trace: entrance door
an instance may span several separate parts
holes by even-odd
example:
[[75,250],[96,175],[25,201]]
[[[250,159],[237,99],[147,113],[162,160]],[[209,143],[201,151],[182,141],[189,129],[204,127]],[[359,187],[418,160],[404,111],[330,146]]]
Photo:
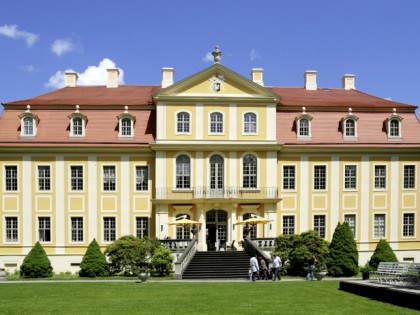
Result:
[[218,197],[222,198],[223,196],[224,178],[224,162],[223,158],[219,155],[213,155],[210,159],[210,195],[213,197]]
[[227,212],[222,210],[209,210],[206,215],[206,238],[208,250],[217,250],[220,244],[227,241]]

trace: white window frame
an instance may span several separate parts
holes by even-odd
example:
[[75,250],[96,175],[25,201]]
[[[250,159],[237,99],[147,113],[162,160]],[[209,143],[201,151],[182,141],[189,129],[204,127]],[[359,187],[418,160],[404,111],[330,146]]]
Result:
[[218,152],[211,152],[208,156],[206,160],[208,172],[207,183],[207,187],[211,187],[212,172],[211,169],[211,159],[212,157],[217,155],[221,157],[223,160],[223,187],[226,187],[227,179],[227,175],[226,164],[228,160],[225,155],[221,152],[217,151]]
[[[402,171],[403,172],[402,177],[403,178],[402,187],[403,190],[415,190],[417,186],[416,183],[417,173],[417,169],[416,164],[412,164],[406,163],[408,164],[403,164]],[[414,167],[413,182],[413,187],[405,187],[406,181],[406,174],[405,170],[407,166],[409,166]]]
[[[225,133],[226,126],[225,123],[225,113],[221,111],[217,110],[213,111],[208,113],[208,123],[209,123],[208,127],[208,131],[209,135],[224,135]],[[222,116],[222,122],[214,122],[216,125],[221,124],[222,126],[222,132],[218,132],[216,131],[212,132],[212,123],[211,118],[213,114],[218,114]]]
[[[350,116],[346,116],[348,117],[344,118],[342,123],[343,137],[345,139],[357,139],[358,135],[358,133],[357,122],[358,118],[352,115]],[[347,122],[349,121],[352,121],[354,125],[354,135],[348,135],[349,127],[347,126]]]
[[[53,226],[52,217],[49,215],[37,215],[37,239],[40,243],[45,244],[52,244],[54,239],[53,236],[54,236],[53,231]],[[50,234],[50,240],[48,241],[41,241],[40,234],[40,218],[49,218],[50,228],[49,226]]]
[[[313,215],[313,220],[312,222],[313,226],[313,230],[322,238],[327,239],[327,215],[325,214],[315,214],[317,215]],[[324,225],[323,227],[321,226],[318,227],[319,230],[318,230],[316,229],[315,220],[316,217],[324,217]],[[321,231],[322,227],[323,229],[324,236],[321,236]]]
[[[411,238],[416,238],[416,213],[414,212],[403,212],[402,215],[402,238],[406,239],[408,238],[413,239]],[[413,234],[414,235],[404,235],[405,232],[404,229],[406,225],[412,226]],[[411,224],[406,224],[405,220],[404,220],[406,215],[412,215],[413,217],[413,223]]]
[[[135,164],[134,167],[134,191],[139,192],[149,192],[150,190],[150,169],[149,165],[139,164]],[[147,178],[142,180],[144,181],[144,180],[146,181],[147,189],[137,189],[137,168],[145,168],[147,171]]]
[[[327,191],[328,189],[328,165],[326,164],[314,164],[312,169],[313,171],[312,186],[312,190],[315,191]],[[325,188],[315,188],[315,168],[317,167],[324,167],[325,169]]]
[[[104,244],[108,244],[112,243],[116,240],[118,239],[118,219],[116,216],[104,215],[101,218],[101,232],[102,241]],[[109,219],[107,218],[114,219],[115,228],[114,229],[115,233],[114,237],[116,238],[112,240],[105,240],[105,219]]]
[[[43,163],[41,164],[37,164],[36,167],[36,191],[40,193],[48,193],[52,191],[53,184],[52,179],[53,178],[52,173],[52,166],[51,164],[47,164]],[[39,189],[41,188],[40,185],[39,168],[42,167],[48,167],[49,169],[49,175],[50,188],[49,190],[45,189]]]
[[[23,138],[33,138],[36,136],[37,132],[37,128],[39,120],[37,116],[30,112],[25,112],[19,116],[21,120],[21,130],[20,137]],[[32,133],[27,133],[26,131],[25,120],[27,119],[31,119],[32,121]]]
[[[392,116],[389,118],[388,119],[387,124],[388,138],[391,139],[398,139],[402,137],[402,131],[401,129],[402,125],[401,120],[402,122],[402,118],[396,115],[397,116]],[[392,126],[392,122],[394,122],[394,120],[397,124],[397,126]],[[394,133],[396,128],[397,128],[398,134],[392,134]]]
[[[118,170],[117,165],[113,164],[102,164],[101,167],[101,188],[103,193],[114,193],[118,192]],[[115,186],[113,190],[109,189],[105,189],[104,185],[105,183],[105,168],[108,167],[113,167],[114,169],[114,186]]]
[[[282,173],[281,180],[281,186],[283,191],[297,191],[297,177],[298,179],[297,172],[297,165],[295,164],[283,164],[281,169]],[[285,175],[284,168],[286,167],[293,167],[294,169],[294,188],[286,188],[284,187]]]
[[[296,234],[296,216],[294,215],[282,215],[282,235],[285,235]],[[291,228],[289,225],[290,223],[289,219],[288,221],[288,225],[289,226],[285,227],[284,223],[285,218],[289,218],[287,219],[293,218],[293,233],[289,233]],[[285,231],[286,229],[288,233],[284,233]]]
[[[19,216],[17,216],[5,215],[3,221],[3,243],[6,244],[16,244],[20,242],[20,231],[19,220]],[[16,231],[17,237],[17,239],[15,240],[7,240],[7,235],[8,230],[14,231]],[[12,227],[8,229],[7,226],[7,220],[10,219],[16,219],[17,227]]]
[[[259,125],[258,123],[259,117],[257,112],[252,111],[248,111],[243,113],[242,120],[243,127],[242,130],[242,135],[246,136],[249,135],[257,135],[259,134],[258,129]],[[251,122],[247,122],[245,121],[246,115],[255,115],[255,132],[246,131],[246,126],[249,125],[254,124]]]
[[[20,174],[19,169],[19,165],[17,164],[4,164],[3,167],[3,182],[4,180],[3,188],[3,192],[6,193],[18,193],[19,191]],[[8,191],[7,187],[6,168],[8,167],[16,167],[16,190],[11,189],[9,190]],[[12,176],[10,180],[14,179],[12,178]]]
[[[180,191],[178,190],[185,191],[192,191],[192,190],[194,186],[194,171],[193,173],[194,168],[193,159],[190,153],[186,152],[179,152],[174,156],[173,163],[173,168],[174,172],[173,177],[173,190]],[[190,187],[188,188],[177,188],[177,158],[182,155],[186,155],[190,160]]]
[[[258,154],[255,153],[257,152],[246,152],[241,156],[240,161],[240,167],[241,173],[240,182],[240,186],[241,190],[258,190],[260,186],[260,169],[261,171],[260,164],[260,158]],[[256,166],[257,164],[256,174],[256,187],[244,187],[244,170],[243,163],[244,157],[248,156],[246,155],[253,155],[256,159],[257,161]]]
[[[311,140],[312,138],[312,134],[311,130],[312,120],[313,118],[309,115],[305,113],[304,113],[297,117],[296,117],[295,121],[296,129],[296,133],[297,139],[304,140]],[[302,120],[307,120],[308,124],[308,134],[302,134],[301,131],[300,125]]]
[[150,217],[146,216],[136,216],[134,222],[134,226],[135,236],[140,239],[139,235],[139,231],[143,231],[144,229],[143,227],[139,229],[138,225],[137,224],[138,219],[145,219],[147,226],[146,231],[147,231],[146,235],[142,235],[144,236],[140,238],[149,237],[150,235]]
[[[69,177],[68,175],[69,181],[69,192],[74,193],[81,193],[85,191],[85,166],[81,164],[72,164],[70,165],[69,166]],[[73,177],[72,174],[72,167],[81,167],[82,169],[82,181],[83,189],[79,190],[80,189],[73,189],[72,182]]]
[[[192,123],[191,124],[192,116],[192,115],[190,111],[184,110],[180,110],[175,113],[175,134],[178,135],[191,135]],[[188,124],[188,132],[182,131],[178,131],[178,123],[179,123],[178,119],[178,115],[182,114],[183,113],[188,114],[189,119]],[[179,122],[183,124],[183,125],[187,123],[183,122]]]
[[[75,216],[70,216],[69,221],[69,243],[76,244],[80,244],[85,243],[86,237],[85,221],[85,217],[82,215],[73,215]],[[82,219],[82,226],[83,240],[73,240],[73,232],[72,219]],[[79,229],[78,227],[77,230]]]
[[[343,190],[348,191],[357,191],[358,189],[358,165],[356,164],[344,164],[343,167]],[[352,175],[349,175],[349,177],[346,174],[346,168],[348,168],[349,167],[355,167],[355,173],[354,178],[355,182],[355,187],[346,187],[346,180],[348,177],[351,183],[351,179],[354,177]]]
[[[375,212],[377,213],[373,213],[372,228],[372,238],[375,239],[386,239],[387,235],[387,214],[382,212]],[[379,216],[384,217],[384,222],[383,227],[384,233],[383,235],[376,234],[376,230],[375,230],[377,227],[380,228],[383,226],[381,225],[380,226],[376,224],[376,218],[379,217]]]
[[[86,133],[86,127],[87,117],[80,113],[80,112],[77,112],[73,113],[69,116],[70,120],[70,132],[69,136],[72,138],[78,138],[85,137]],[[75,124],[74,126],[75,119],[81,119],[81,134],[76,134],[75,131]]]
[[[383,191],[387,189],[388,185],[388,165],[386,164],[374,164],[373,167],[373,190],[378,191]],[[385,173],[384,177],[385,179],[385,183],[384,187],[377,186],[377,180],[376,180],[378,177],[378,180],[382,179],[383,176],[381,175],[377,177],[376,175],[376,168],[378,167],[385,167]]]
[[[358,233],[357,226],[357,213],[344,213],[343,216],[343,222],[347,222],[348,224],[348,220],[346,220],[346,217],[354,217],[354,239],[357,239],[357,231]],[[349,224],[350,229],[352,229],[352,226]]]
[[[118,116],[118,138],[121,139],[133,139],[134,137],[134,127],[135,117],[126,111]],[[130,133],[129,135],[125,135],[124,136],[123,131],[125,127],[123,129],[123,121],[125,120],[128,119],[130,123]]]

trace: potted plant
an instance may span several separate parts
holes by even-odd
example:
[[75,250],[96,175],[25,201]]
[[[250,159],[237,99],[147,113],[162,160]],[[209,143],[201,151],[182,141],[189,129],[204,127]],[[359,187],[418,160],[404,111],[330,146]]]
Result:
[[147,282],[147,280],[150,276],[150,270],[145,267],[141,267],[143,268],[140,268],[139,272],[138,277],[141,281],[142,282]]
[[370,266],[368,262],[363,266],[359,268],[361,269],[359,269],[362,274],[362,279],[365,280],[369,280],[370,274],[370,273],[373,269]]
[[324,262],[319,262],[316,266],[316,270],[314,276],[318,281],[320,281],[327,275],[328,271],[326,266]]

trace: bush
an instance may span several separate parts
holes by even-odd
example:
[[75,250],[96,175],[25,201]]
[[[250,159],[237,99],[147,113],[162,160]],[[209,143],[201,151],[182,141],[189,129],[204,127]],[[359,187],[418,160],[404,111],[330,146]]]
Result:
[[155,269],[158,274],[158,275],[162,276],[169,275],[172,270],[172,263],[174,259],[171,251],[167,249],[162,246],[159,246],[155,251],[152,257],[151,262],[151,266]]
[[358,252],[354,236],[350,228],[346,222],[342,223],[344,224],[338,223],[334,232],[332,240],[329,247],[329,257],[327,261],[327,265],[329,274],[336,277],[341,277],[343,276],[348,277],[356,275],[358,272]]
[[51,263],[46,253],[41,244],[38,241],[25,258],[20,268],[20,273],[21,277],[30,278],[45,278],[50,277],[54,274],[52,273],[53,269]]
[[390,246],[386,240],[381,239],[378,243],[374,252],[369,262],[370,267],[371,267],[375,270],[377,269],[379,262],[398,262],[398,260],[395,254]]
[[105,277],[109,275],[109,266],[106,260],[105,255],[101,252],[100,247],[95,238],[89,245],[80,265],[80,269],[79,274],[80,277]]
[[159,240],[150,238],[139,239],[132,235],[128,235],[120,238],[108,246],[105,252],[109,259],[111,272],[114,274],[137,275],[142,268],[150,269],[150,261],[155,251],[160,245]]
[[306,276],[309,259],[313,256],[317,258],[316,266],[318,270],[325,269],[326,267],[326,261],[329,252],[328,247],[328,242],[322,238],[314,231],[308,231],[299,235],[295,234],[289,235],[281,235],[275,239],[275,248],[274,252],[280,256],[282,260],[284,269],[284,273],[296,276]]

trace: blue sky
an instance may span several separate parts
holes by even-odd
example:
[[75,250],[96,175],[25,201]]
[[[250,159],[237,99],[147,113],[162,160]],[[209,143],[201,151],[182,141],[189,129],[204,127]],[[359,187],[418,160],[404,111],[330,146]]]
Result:
[[161,84],[161,67],[175,67],[175,82],[212,65],[205,57],[217,45],[221,46],[223,65],[248,78],[253,67],[264,67],[264,84],[271,86],[303,86],[303,73],[307,70],[317,70],[318,87],[341,87],[341,78],[344,73],[356,74],[356,89],[378,96],[420,106],[420,0],[353,0],[349,1],[329,0],[251,1],[247,0],[213,1],[181,0],[128,1],[88,0],[56,1],[13,0],[0,2],[0,103],[31,97],[50,91],[60,86],[63,72],[70,69],[78,72],[86,85],[102,83],[104,68],[114,65],[123,70],[124,84]]

